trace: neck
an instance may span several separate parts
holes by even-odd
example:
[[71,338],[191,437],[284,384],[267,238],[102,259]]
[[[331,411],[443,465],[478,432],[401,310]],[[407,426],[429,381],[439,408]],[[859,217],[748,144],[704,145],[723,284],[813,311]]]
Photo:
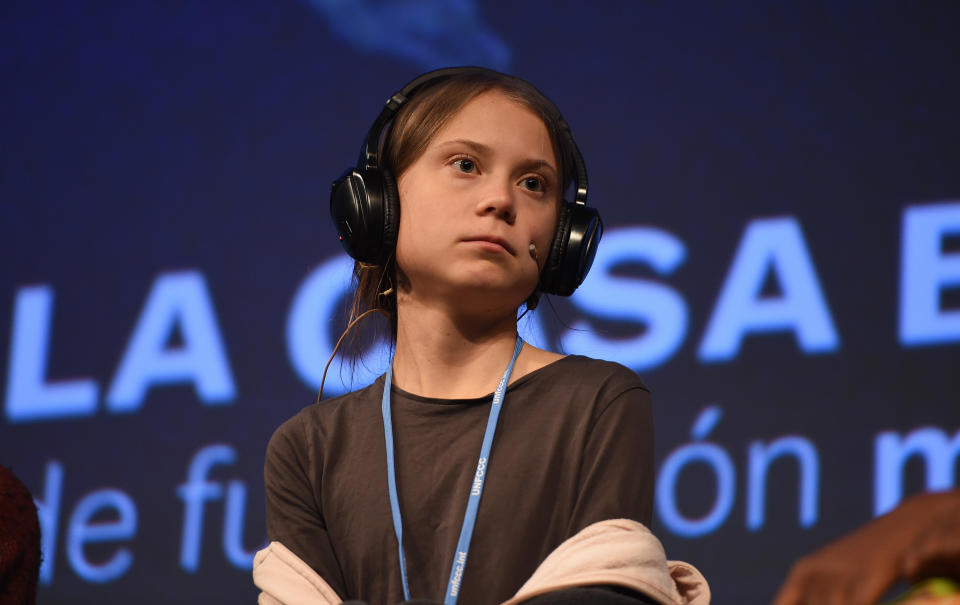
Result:
[[407,300],[398,301],[397,343],[393,364],[393,383],[400,388],[420,396],[452,399],[481,397],[492,392],[510,360],[516,340],[516,324],[515,313],[494,318],[459,317],[454,310],[403,297]]

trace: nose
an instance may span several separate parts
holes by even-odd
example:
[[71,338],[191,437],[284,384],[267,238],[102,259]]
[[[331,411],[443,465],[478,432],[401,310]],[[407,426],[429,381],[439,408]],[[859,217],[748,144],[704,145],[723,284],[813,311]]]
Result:
[[503,220],[509,224],[513,224],[516,219],[516,206],[515,193],[512,183],[505,179],[491,179],[483,190],[476,208],[477,213],[481,215],[492,215]]

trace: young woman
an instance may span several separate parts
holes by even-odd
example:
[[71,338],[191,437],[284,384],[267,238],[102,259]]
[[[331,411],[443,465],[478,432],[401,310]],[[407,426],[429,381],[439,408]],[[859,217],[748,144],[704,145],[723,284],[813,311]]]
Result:
[[[512,597],[556,547],[592,524],[609,519],[630,519],[649,526],[653,491],[653,431],[649,393],[635,373],[617,364],[576,356],[563,356],[522,343],[517,334],[518,308],[534,306],[541,290],[569,295],[587,272],[600,234],[599,217],[585,205],[586,172],[566,125],[552,104],[527,82],[478,67],[426,73],[392,97],[371,130],[358,167],[335,184],[330,207],[342,241],[356,261],[358,287],[353,315],[376,308],[388,315],[396,346],[390,371],[366,388],[310,406],[280,427],[269,444],[265,469],[268,533],[284,561],[294,561],[296,582],[309,575],[314,588],[332,603],[345,598],[386,605],[414,598],[467,603],[498,603]],[[540,587],[543,598],[600,598],[600,602],[648,602],[637,585],[595,577]],[[577,190],[573,204],[560,197],[571,182]],[[269,559],[261,552],[257,567]]]

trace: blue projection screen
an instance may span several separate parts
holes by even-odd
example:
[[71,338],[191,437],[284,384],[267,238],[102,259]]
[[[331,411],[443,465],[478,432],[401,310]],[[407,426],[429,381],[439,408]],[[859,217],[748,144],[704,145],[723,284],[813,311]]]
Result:
[[[251,556],[265,542],[262,466],[266,442],[279,423],[314,401],[325,362],[342,329],[351,269],[327,217],[330,182],[354,161],[363,136],[387,96],[422,70],[453,64],[480,64],[527,77],[556,102],[571,125],[590,172],[590,204],[600,209],[608,227],[591,275],[574,297],[544,304],[521,322],[524,335],[540,346],[616,360],[640,372],[654,393],[657,464],[654,528],[670,558],[692,562],[708,577],[717,603],[769,602],[796,558],[893,507],[907,494],[956,486],[960,435],[960,61],[959,5],[944,3],[554,3],[312,0],[174,3],[133,1],[108,4],[8,2],[0,11],[2,158],[0,169],[0,365],[3,375],[0,458],[34,492],[43,533],[40,603],[254,602]],[[389,351],[377,344],[358,368],[333,364],[326,387],[330,395],[366,384],[382,370]]]

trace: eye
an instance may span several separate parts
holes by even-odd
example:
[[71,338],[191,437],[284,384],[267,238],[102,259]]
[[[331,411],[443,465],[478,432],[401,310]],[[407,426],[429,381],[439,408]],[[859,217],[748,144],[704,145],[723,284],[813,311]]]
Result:
[[466,173],[471,173],[476,172],[476,165],[474,161],[469,158],[460,158],[453,161],[452,164],[455,167],[460,171]]
[[531,176],[530,177],[526,177],[521,181],[521,185],[526,189],[533,192],[542,192],[547,188],[542,178]]

